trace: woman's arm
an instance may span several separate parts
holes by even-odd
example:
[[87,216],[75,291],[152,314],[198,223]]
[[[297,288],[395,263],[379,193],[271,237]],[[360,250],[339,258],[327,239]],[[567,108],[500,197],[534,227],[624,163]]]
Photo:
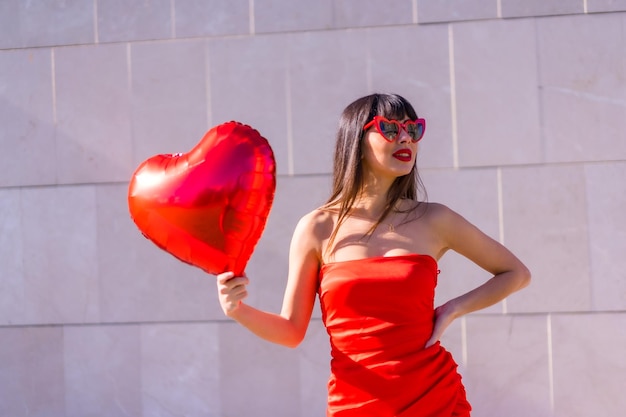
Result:
[[435,205],[435,212],[433,223],[437,233],[442,239],[443,250],[451,249],[466,257],[482,268],[494,275],[491,279],[480,286],[456,298],[450,300],[435,310],[435,325],[431,339],[427,342],[426,347],[435,343],[453,320],[471,312],[485,308],[498,302],[515,292],[530,284],[530,272],[522,262],[505,247],[485,234],[458,214],[442,205]]
[[248,277],[235,277],[229,272],[218,275],[217,282],[219,299],[225,314],[238,322],[260,337],[271,342],[291,347],[297,346],[304,338],[313,309],[317,288],[318,271],[320,262],[319,257],[318,217],[313,213],[302,218],[295,229],[290,248],[288,282],[285,290],[282,309],[280,315],[259,310],[241,302],[247,295],[246,287],[248,283]]

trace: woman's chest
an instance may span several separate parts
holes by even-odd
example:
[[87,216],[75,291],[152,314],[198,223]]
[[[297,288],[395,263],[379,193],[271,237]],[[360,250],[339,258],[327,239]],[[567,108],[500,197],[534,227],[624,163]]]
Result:
[[329,253],[329,261],[335,262],[383,256],[400,256],[410,254],[420,254],[429,255],[436,259],[441,250],[438,237],[427,224],[416,222],[397,225],[383,222],[372,231],[370,229],[372,225],[363,224],[359,226],[358,221],[341,228],[338,232],[332,249]]

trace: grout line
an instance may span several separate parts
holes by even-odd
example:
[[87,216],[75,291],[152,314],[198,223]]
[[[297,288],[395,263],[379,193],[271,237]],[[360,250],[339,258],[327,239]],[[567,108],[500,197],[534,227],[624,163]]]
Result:
[[135,110],[133,104],[134,99],[133,90],[132,63],[132,45],[129,41],[126,46],[127,70],[128,96],[129,103],[130,109],[130,132],[131,140],[130,153],[131,161],[135,161],[137,150],[136,141],[134,140],[135,136]]
[[[591,223],[590,206],[590,197],[589,190],[590,186],[589,171],[589,165],[583,163],[582,167],[582,171],[584,179],[584,185],[585,205],[584,203],[585,216],[587,227],[584,228],[587,242],[591,242],[591,233],[590,227]],[[587,245],[588,267],[590,278],[589,293],[589,297],[591,301],[591,309],[596,309],[597,305],[595,295],[596,295],[595,286],[590,284],[594,282],[594,265],[598,260],[594,261],[593,250],[593,245]]]
[[[371,53],[370,42],[368,41],[366,46],[366,68],[365,66],[366,74],[366,82],[367,90],[371,92],[373,91],[373,87],[372,64],[372,58]],[[373,35],[370,30],[368,30],[368,38]]]
[[130,94],[132,98],[132,65],[131,56],[132,58],[131,49],[131,44],[132,43],[128,42],[126,47],[127,69],[127,78],[129,94]]
[[[545,131],[544,108],[544,87],[542,77],[542,67],[541,54],[537,54],[536,61],[536,65],[537,89],[538,87],[537,95],[539,130],[541,145],[541,161],[545,164],[547,152],[547,144]],[[533,27],[535,50],[540,51],[538,28],[536,18],[533,23]]]
[[505,245],[504,228],[503,197],[502,171],[501,166],[496,169],[497,181],[497,187],[498,211],[499,233],[499,240],[502,245]]
[[208,128],[211,128],[213,124],[212,117],[211,86],[211,82],[210,71],[211,68],[210,63],[210,53],[209,49],[211,45],[207,42],[204,49],[205,53],[205,58],[204,56],[205,64],[205,92],[206,110],[207,124]]
[[551,318],[551,314],[549,312],[546,317],[547,323],[547,335],[548,361],[549,383],[550,408],[552,413],[554,412],[554,383],[553,360],[552,332]]
[[171,21],[171,35],[172,39],[176,39],[176,27],[175,23],[176,19],[175,20],[176,15],[175,6],[175,0],[170,0]]
[[462,353],[462,359],[463,365],[466,369],[468,365],[468,359],[467,336],[467,331],[466,316],[461,317],[461,331]]
[[56,127],[57,124],[57,102],[56,79],[56,71],[55,66],[56,68],[55,55],[55,48],[50,48],[51,56],[51,76],[52,102],[53,122]]
[[[45,189],[52,188],[75,187],[96,187],[109,185],[114,186],[123,186],[128,187],[128,183],[126,180],[116,181],[113,180],[94,183],[86,182],[64,182],[60,183],[55,179],[53,179],[49,182],[30,185],[8,185],[0,187],[2,190],[17,189]],[[297,175],[298,177],[307,178],[327,178],[332,174],[324,173],[302,173]],[[285,173],[277,174],[276,175],[281,178],[287,178],[291,175]],[[0,328],[5,327],[9,327],[22,326],[20,325],[4,325],[0,324]],[[529,315],[546,314],[544,313],[524,313]],[[615,311],[599,311],[602,313],[612,313]],[[590,313],[592,312],[579,312],[581,314]],[[481,313],[484,315],[488,315],[488,313]],[[101,324],[108,324],[106,321]],[[61,325],[68,324],[66,323],[62,323]],[[521,313],[515,313],[518,315]]]
[[293,176],[294,174],[293,135],[292,105],[291,94],[290,60],[289,55],[287,57],[286,74],[285,78],[286,88],[286,101],[287,145],[287,165],[288,163],[287,171],[289,176]]
[[[502,168],[498,167],[496,171],[497,183],[497,194],[498,216],[499,242],[504,246],[504,231],[503,196],[502,173]],[[507,315],[508,307],[507,300],[506,298],[502,300],[502,313]]]
[[254,35],[255,33],[255,16],[254,9],[255,11],[254,4],[254,0],[249,0],[249,29],[250,35]]
[[553,86],[546,86],[544,90],[556,92],[560,94],[567,95],[578,98],[582,98],[591,101],[599,103],[604,103],[619,106],[626,106],[626,101],[625,99],[606,97],[602,95],[594,94],[575,90],[571,89]]
[[417,0],[412,0],[412,19],[414,24],[418,24],[418,13]]
[[[567,161],[533,162],[534,163],[513,163],[502,165],[506,168],[513,168],[517,169],[524,168],[537,168],[550,166],[553,167],[577,167],[591,165],[595,165],[619,163],[626,162],[626,159],[613,159],[603,158],[605,159],[591,160]],[[486,165],[464,166],[459,168],[466,171],[473,171],[492,169],[498,168],[498,165]],[[419,169],[422,171],[428,171],[432,172],[453,170],[456,171],[458,167],[451,166],[433,167],[424,167]]]
[[[52,323],[30,323],[8,324],[0,324],[0,329],[15,328],[69,327],[119,326],[133,325],[188,324],[219,323],[228,323],[229,320],[218,319],[214,318],[206,318],[208,319],[186,320],[170,320],[146,321],[130,321],[126,322],[114,321],[104,321],[81,323],[72,322]],[[552,381],[552,342],[551,317],[554,315],[562,317],[568,317],[574,315],[598,315],[613,314],[621,317],[626,315],[624,311],[615,311],[608,310],[602,311],[561,312],[553,313],[540,312],[534,313],[514,313],[510,315],[516,317],[529,317],[546,316],[548,323],[548,331],[549,369]],[[94,184],[52,184],[48,186],[37,186],[3,187],[3,189],[16,188],[24,189],[41,188],[55,188],[73,186],[78,186],[93,187]],[[467,334],[465,321],[467,316],[460,317],[461,323],[463,351],[464,360],[467,360]],[[502,317],[501,314],[489,313],[481,313],[473,317]],[[127,185],[127,182],[119,183],[108,182],[95,184],[96,186],[107,185]],[[310,319],[320,321],[320,317]],[[316,173],[315,176],[321,176]]]
[[457,117],[456,96],[455,68],[454,55],[454,36],[452,24],[448,24],[448,34],[449,56],[450,87],[451,107],[451,121],[452,135],[453,167],[457,170],[459,167],[458,137]]
[[[0,325],[0,329],[17,328],[57,328],[61,327],[72,328],[80,328],[106,326],[142,326],[165,325],[180,325],[203,324],[233,324],[233,321],[226,318],[224,319],[208,318],[210,319],[184,320],[172,320],[150,321],[130,321],[126,322],[112,321],[107,321],[80,323],[73,322],[69,323],[23,324],[16,324],[8,325],[4,324]],[[312,317],[310,322],[322,322],[322,317]]]
[[98,44],[99,42],[99,37],[98,32],[99,34],[98,19],[98,0],[93,0],[93,9],[94,29],[94,43]]

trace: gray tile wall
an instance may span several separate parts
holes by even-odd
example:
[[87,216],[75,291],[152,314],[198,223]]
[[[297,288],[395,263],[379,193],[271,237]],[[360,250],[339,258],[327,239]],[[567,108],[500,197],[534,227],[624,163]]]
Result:
[[[126,193],[133,170],[150,155],[188,151],[209,127],[234,119],[254,126],[271,142],[277,160],[278,183],[273,211],[246,271],[251,278],[249,304],[272,311],[279,311],[287,272],[287,252],[292,231],[301,215],[325,201],[330,185],[331,157],[338,114],[352,99],[378,90],[404,94],[429,122],[418,160],[430,199],[447,204],[518,254],[535,274],[532,286],[502,302],[453,323],[442,341],[458,361],[476,416],[621,416],[626,404],[620,388],[626,385],[626,257],[626,2],[622,0],[488,1],[359,0],[324,1],[280,0],[52,0],[44,2],[0,1],[0,244],[0,416],[323,416],[330,349],[317,305],[305,342],[295,350],[269,345],[223,317],[216,298],[213,278],[159,250],[139,233],[128,214]],[[443,302],[482,283],[488,275],[458,255],[443,257],[436,302]]]

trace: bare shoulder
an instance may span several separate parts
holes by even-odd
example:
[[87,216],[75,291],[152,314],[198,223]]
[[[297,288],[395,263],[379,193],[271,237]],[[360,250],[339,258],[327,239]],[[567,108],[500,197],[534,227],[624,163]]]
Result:
[[455,246],[457,240],[467,238],[467,233],[472,233],[477,229],[472,224],[461,215],[442,203],[428,203],[421,203],[424,205],[420,210],[420,217],[440,243],[444,250]]
[[445,205],[440,203],[434,202],[422,202],[417,208],[423,207],[422,209],[425,215],[433,216],[444,215],[452,211],[452,210]]
[[332,213],[326,210],[320,209],[316,209],[301,217],[295,229],[292,243],[301,251],[308,252],[315,252],[319,258],[323,242],[329,237],[332,232],[334,225],[334,219]]
[[334,223],[334,219],[332,213],[325,209],[318,208],[302,216],[298,223],[297,229],[298,229],[323,236],[328,229],[332,230]]
[[437,203],[429,203],[425,216],[430,227],[433,232],[438,238],[440,243],[444,249],[451,249],[464,255],[469,257],[480,264],[485,264],[485,260],[480,260],[480,255],[473,253],[479,248],[493,250],[500,245],[488,236],[460,214],[443,204]]
[[459,215],[444,204],[431,202],[421,202],[414,208],[417,218],[423,219],[433,227],[440,227],[447,224],[456,217],[460,217]]
[[425,215],[434,232],[437,236],[444,251],[450,249],[464,256],[485,270],[495,274],[517,269],[528,275],[527,269],[516,256],[494,238],[486,234],[460,214],[442,204],[434,203],[429,203]]

